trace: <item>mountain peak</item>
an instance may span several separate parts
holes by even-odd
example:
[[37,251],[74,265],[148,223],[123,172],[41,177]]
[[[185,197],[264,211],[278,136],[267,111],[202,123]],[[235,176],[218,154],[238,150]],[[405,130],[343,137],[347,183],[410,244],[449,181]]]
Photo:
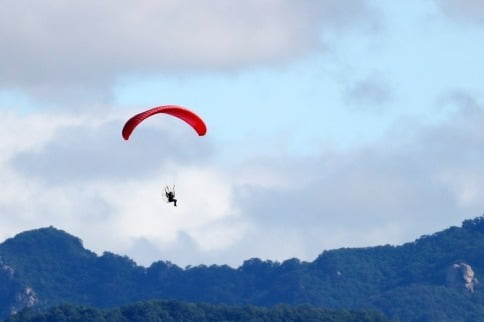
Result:
[[55,253],[64,256],[80,256],[93,255],[93,253],[83,247],[83,244],[81,239],[65,232],[52,226],[40,228],[22,232],[0,244],[0,249],[4,255],[10,253],[22,253],[29,256],[44,256],[40,254],[50,253],[51,254]]

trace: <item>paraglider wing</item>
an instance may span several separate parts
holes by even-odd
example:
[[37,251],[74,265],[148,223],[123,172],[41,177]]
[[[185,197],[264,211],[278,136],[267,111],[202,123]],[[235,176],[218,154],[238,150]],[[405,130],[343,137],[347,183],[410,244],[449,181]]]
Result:
[[205,135],[207,130],[206,126],[204,122],[198,115],[191,111],[183,107],[174,105],[166,105],[153,108],[138,114],[132,117],[128,120],[124,126],[122,131],[122,135],[125,140],[128,140],[131,134],[138,125],[147,118],[155,114],[163,113],[171,115],[181,119],[187,123],[197,132],[199,136]]

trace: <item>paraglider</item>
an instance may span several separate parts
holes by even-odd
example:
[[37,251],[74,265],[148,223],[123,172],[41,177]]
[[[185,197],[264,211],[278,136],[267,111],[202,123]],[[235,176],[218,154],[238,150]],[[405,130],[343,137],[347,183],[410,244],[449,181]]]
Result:
[[165,191],[164,189],[166,199],[168,203],[173,202],[175,207],[177,206],[177,201],[175,198],[175,187],[174,185],[172,189],[171,187],[171,190],[169,186],[165,186]]
[[[122,130],[122,135],[124,140],[128,140],[135,128],[146,119],[156,114],[167,114],[178,118],[184,121],[194,129],[199,136],[203,136],[207,133],[207,128],[203,120],[195,113],[183,107],[175,105],[165,105],[163,106],[155,107],[135,115],[126,122]],[[175,199],[175,186],[172,187],[166,186],[164,191],[166,199],[169,203],[173,202],[174,206],[177,207],[177,199]]]
[[125,140],[128,140],[130,136],[136,127],[147,118],[152,116],[156,114],[164,113],[178,118],[184,121],[190,125],[196,132],[200,136],[206,135],[207,128],[204,122],[198,115],[191,111],[183,107],[175,105],[166,105],[153,108],[135,115],[128,120],[125,124],[122,131],[122,135]]

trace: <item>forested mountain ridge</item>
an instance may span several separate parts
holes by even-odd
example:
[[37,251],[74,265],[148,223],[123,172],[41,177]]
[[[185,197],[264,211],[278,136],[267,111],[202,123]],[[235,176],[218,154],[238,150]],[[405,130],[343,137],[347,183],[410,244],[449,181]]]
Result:
[[271,306],[281,303],[293,305],[306,303],[323,308],[341,308],[352,310],[376,309],[404,321],[484,321],[484,296],[478,278],[484,276],[484,216],[464,221],[461,227],[453,227],[399,246],[383,246],[363,248],[347,248],[325,251],[312,262],[302,262],[297,259],[289,259],[281,263],[251,258],[235,269],[225,265],[200,266],[181,268],[169,262],[159,260],[148,267],[139,266],[127,257],[105,252],[101,257],[84,248],[80,239],[53,227],[43,228],[21,233],[0,244],[0,309],[3,317],[24,307],[45,308],[62,303],[100,307],[113,307],[150,299],[178,300],[218,304]]
[[367,311],[329,310],[307,305],[278,305],[270,308],[250,306],[230,306],[221,304],[189,303],[178,301],[145,301],[116,308],[102,309],[65,304],[52,307],[47,310],[39,312],[33,309],[25,309],[18,313],[9,317],[5,322],[46,322],[59,321],[82,322],[195,322],[308,322],[388,322],[391,321],[380,313],[373,311]]

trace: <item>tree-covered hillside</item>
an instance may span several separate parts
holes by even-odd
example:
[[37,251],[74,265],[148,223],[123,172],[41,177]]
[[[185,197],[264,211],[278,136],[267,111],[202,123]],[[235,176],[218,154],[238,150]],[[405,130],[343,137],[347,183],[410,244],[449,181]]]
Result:
[[177,322],[214,322],[218,321],[231,322],[304,322],[308,321],[317,322],[382,322],[390,321],[378,312],[358,312],[343,310],[325,310],[306,305],[302,306],[293,306],[281,305],[270,308],[247,306],[241,307],[221,305],[188,303],[176,301],[147,301],[117,308],[105,310],[69,305],[56,306],[44,312],[38,312],[30,309],[26,309],[6,320],[6,322],[43,322],[60,321],[83,322],[148,322],[152,321]]
[[348,248],[326,251],[312,262],[302,262],[297,259],[289,259],[281,263],[256,259],[247,260],[238,269],[223,265],[201,266],[182,268],[165,261],[159,261],[146,268],[138,265],[129,258],[106,252],[101,257],[83,248],[81,240],[53,227],[39,229],[19,234],[0,245],[0,307],[3,317],[26,306],[45,308],[65,302],[101,308],[118,306],[140,301],[156,299],[202,302],[216,304],[272,306],[282,303],[293,305],[306,303],[323,308],[341,308],[351,310],[365,310],[369,308],[380,310],[390,317],[397,317],[407,321],[484,321],[484,295],[478,280],[484,273],[484,216],[464,222],[461,227],[453,227],[400,246],[384,246],[364,248]]

